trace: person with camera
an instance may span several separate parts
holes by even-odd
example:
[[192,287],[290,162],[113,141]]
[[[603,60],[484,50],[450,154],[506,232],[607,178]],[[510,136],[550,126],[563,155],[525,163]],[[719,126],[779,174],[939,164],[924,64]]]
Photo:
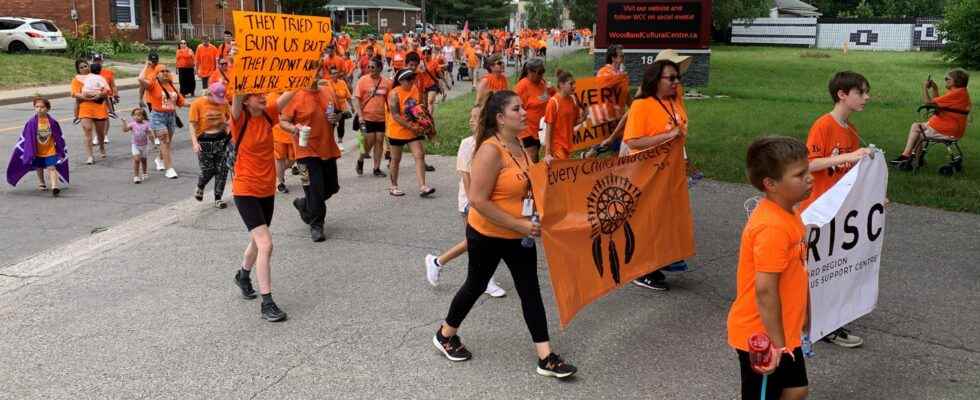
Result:
[[967,88],[969,80],[969,75],[965,70],[958,68],[948,72],[944,78],[944,83],[947,90],[946,94],[940,96],[938,86],[931,78],[926,80],[923,90],[923,100],[925,104],[934,107],[935,112],[927,122],[916,122],[911,125],[906,144],[901,155],[891,162],[895,164],[900,164],[910,161],[913,155],[919,152],[925,139],[933,139],[951,141],[956,141],[963,137],[966,129],[968,115],[972,108],[972,103]]

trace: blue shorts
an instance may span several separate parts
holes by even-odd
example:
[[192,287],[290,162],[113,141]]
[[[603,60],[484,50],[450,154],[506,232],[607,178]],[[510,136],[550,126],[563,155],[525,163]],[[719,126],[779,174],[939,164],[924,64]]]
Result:
[[35,157],[32,162],[32,165],[37,168],[42,168],[53,167],[58,163],[58,159],[57,154],[53,156],[43,157]]
[[161,131],[166,130],[170,133],[176,132],[176,116],[175,112],[162,112],[150,111],[150,129],[154,131]]

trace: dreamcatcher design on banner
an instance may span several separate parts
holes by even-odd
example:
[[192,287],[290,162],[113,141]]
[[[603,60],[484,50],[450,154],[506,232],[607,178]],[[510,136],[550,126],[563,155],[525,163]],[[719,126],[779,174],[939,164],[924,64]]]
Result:
[[603,237],[608,237],[608,252],[609,268],[613,279],[616,284],[620,284],[620,263],[616,243],[613,235],[621,226],[624,232],[625,240],[623,264],[627,264],[631,261],[635,248],[636,238],[629,221],[636,209],[641,193],[640,189],[631,183],[627,178],[614,175],[610,175],[596,182],[587,200],[588,221],[591,225],[592,249],[593,259],[600,277],[604,276],[604,258],[602,252]]

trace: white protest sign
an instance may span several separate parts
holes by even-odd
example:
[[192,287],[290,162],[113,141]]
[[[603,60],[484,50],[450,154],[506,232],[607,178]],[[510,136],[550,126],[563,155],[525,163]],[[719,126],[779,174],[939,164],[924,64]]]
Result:
[[807,235],[810,306],[810,338],[815,341],[854,320],[869,313],[875,308],[878,295],[878,280],[886,218],[885,205],[888,171],[883,153],[878,152],[873,158],[865,157],[856,165],[835,185],[808,207],[802,215],[803,222],[810,228]]

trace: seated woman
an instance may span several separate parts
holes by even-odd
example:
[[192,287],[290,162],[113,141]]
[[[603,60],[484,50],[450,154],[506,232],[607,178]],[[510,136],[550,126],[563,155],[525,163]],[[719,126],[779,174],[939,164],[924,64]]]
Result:
[[924,87],[924,100],[926,104],[936,106],[938,111],[925,123],[916,122],[911,125],[907,143],[901,155],[892,162],[898,164],[909,160],[920,151],[924,139],[953,140],[959,140],[964,135],[967,123],[967,116],[972,108],[972,104],[967,89],[969,75],[965,70],[957,68],[948,72],[944,78],[947,91],[945,95],[939,96],[938,87],[934,81],[926,80]]

